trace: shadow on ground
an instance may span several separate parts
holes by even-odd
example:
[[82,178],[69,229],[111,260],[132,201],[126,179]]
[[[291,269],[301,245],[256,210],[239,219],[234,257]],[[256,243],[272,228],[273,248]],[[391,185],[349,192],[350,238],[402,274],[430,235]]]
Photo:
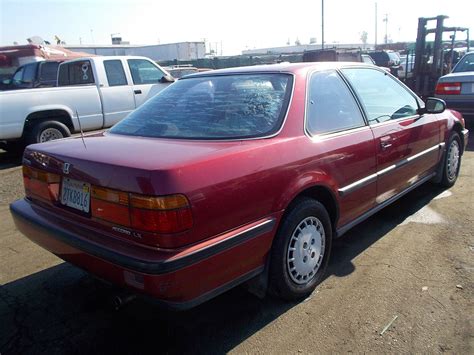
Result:
[[21,154],[17,153],[11,153],[0,149],[0,170],[2,170],[15,167],[21,165],[22,158]]
[[[248,293],[242,288],[236,288],[190,311],[176,312],[165,311],[141,300],[136,300],[119,311],[112,310],[109,301],[112,294],[111,289],[74,267],[64,263],[7,284],[0,287],[0,354],[10,353],[102,353],[106,352],[123,353],[146,353],[150,352],[171,353],[215,353],[227,352],[298,304],[284,303],[269,297],[261,300]],[[429,184],[425,184],[355,228],[334,243],[333,253],[328,275],[343,277],[355,271],[353,260],[408,217],[425,206],[442,191]]]

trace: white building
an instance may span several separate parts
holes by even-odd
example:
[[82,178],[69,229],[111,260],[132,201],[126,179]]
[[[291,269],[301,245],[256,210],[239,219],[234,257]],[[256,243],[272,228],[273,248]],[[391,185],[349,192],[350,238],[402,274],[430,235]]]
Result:
[[179,60],[184,61],[204,58],[206,51],[205,42],[178,42],[180,43],[175,43],[151,45],[132,45],[128,44],[106,45],[68,45],[64,47],[72,51],[77,51],[106,56],[123,55],[131,55],[144,56],[156,61]]
[[[304,44],[300,45],[290,45],[278,47],[265,48],[255,49],[246,50],[242,51],[242,55],[253,55],[276,54],[301,53],[305,51],[321,49],[321,44]],[[325,49],[336,48],[344,48],[348,49],[359,48],[363,48],[363,44],[359,43],[354,44],[330,43],[325,43]],[[372,49],[374,46],[371,44],[366,44],[364,49]]]

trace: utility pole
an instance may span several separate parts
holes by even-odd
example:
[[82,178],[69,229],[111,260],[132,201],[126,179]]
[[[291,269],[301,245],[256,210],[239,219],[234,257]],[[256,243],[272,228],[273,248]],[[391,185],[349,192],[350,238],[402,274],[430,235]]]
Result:
[[388,14],[385,14],[385,17],[383,21],[385,22],[385,44],[389,43],[388,42]]
[[321,0],[322,10],[322,47],[320,48],[324,49],[324,0]]
[[377,2],[375,2],[375,40],[374,49],[377,49],[375,48],[377,45],[377,35],[378,37],[377,30],[378,15],[377,12]]

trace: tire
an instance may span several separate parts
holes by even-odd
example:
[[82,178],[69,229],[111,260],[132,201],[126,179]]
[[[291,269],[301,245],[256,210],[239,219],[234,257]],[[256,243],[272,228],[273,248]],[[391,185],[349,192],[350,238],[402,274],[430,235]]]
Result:
[[42,143],[51,140],[59,139],[71,136],[71,134],[67,126],[60,122],[56,121],[44,121],[36,124],[29,131],[26,136],[26,140],[27,144]]
[[440,185],[446,187],[452,187],[455,183],[457,179],[459,172],[461,164],[461,157],[462,149],[460,135],[456,132],[452,132],[449,138],[447,147],[443,161],[443,166],[441,171],[442,175]]
[[324,206],[316,200],[304,197],[295,201],[289,209],[280,226],[271,249],[269,275],[269,287],[270,293],[280,298],[290,301],[300,300],[308,297],[322,280],[325,274],[330,256],[332,241],[332,229],[329,215]]

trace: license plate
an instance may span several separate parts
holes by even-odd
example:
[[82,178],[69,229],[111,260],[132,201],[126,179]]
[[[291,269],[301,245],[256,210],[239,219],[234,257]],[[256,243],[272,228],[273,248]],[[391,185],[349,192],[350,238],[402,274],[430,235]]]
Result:
[[88,213],[90,208],[90,193],[91,189],[90,184],[83,182],[67,178],[63,178],[61,196],[61,203],[66,206]]

